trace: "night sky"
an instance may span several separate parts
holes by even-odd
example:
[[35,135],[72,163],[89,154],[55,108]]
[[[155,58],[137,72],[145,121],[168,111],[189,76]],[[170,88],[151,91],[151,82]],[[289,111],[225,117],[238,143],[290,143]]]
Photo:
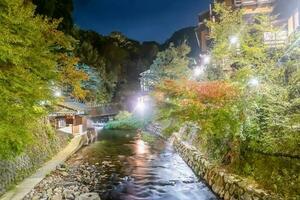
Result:
[[130,38],[142,41],[152,41],[163,42],[172,35],[172,33],[182,28],[189,26],[193,26],[197,24],[197,14],[209,8],[208,7],[210,0],[75,0],[75,9],[74,13],[75,23],[80,27],[84,29],[91,29],[97,31],[98,33],[106,35],[113,31],[120,31]]

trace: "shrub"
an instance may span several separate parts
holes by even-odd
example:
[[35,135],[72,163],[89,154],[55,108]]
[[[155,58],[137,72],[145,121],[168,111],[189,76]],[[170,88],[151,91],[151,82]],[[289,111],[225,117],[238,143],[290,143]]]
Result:
[[115,120],[107,123],[104,128],[107,129],[115,129],[128,130],[132,130],[142,128],[144,125],[144,120],[137,117],[133,115],[133,114],[126,111],[121,111],[115,118]]
[[160,111],[160,117],[174,122],[165,127],[164,132],[168,134],[171,132],[179,129],[178,125],[182,124],[187,121],[197,124],[201,130],[195,138],[198,146],[213,158],[222,161],[227,155],[236,156],[239,142],[237,142],[243,119],[243,110],[240,103],[239,89],[231,83],[223,81],[203,82],[198,82],[187,80],[174,81],[168,80],[158,86],[153,96],[156,97]]

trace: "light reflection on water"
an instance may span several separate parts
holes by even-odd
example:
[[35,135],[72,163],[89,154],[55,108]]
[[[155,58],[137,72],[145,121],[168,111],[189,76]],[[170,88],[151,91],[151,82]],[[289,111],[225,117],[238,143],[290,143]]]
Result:
[[106,178],[101,179],[99,187],[99,192],[103,200],[194,200],[212,200],[217,199],[207,186],[199,181],[192,171],[175,151],[172,146],[168,143],[159,139],[156,140],[150,144],[135,136],[135,132],[113,131],[104,131],[100,134],[99,141],[92,145],[83,149],[77,154],[77,158],[81,158],[80,162],[88,162],[92,164],[106,162],[110,162],[110,166],[102,169],[101,173],[102,177],[106,174]]

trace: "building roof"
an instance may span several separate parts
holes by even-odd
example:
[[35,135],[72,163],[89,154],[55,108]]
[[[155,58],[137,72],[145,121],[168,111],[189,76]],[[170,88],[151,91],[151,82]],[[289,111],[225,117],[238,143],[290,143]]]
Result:
[[58,103],[58,106],[72,110],[79,112],[85,112],[87,108],[86,104],[80,103],[81,102],[71,101],[66,101],[64,102]]
[[51,115],[56,116],[73,115],[79,115],[86,114],[87,110],[87,106],[84,104],[79,102],[73,101],[66,101],[62,102],[59,102],[56,106],[54,110],[55,111],[51,113]]

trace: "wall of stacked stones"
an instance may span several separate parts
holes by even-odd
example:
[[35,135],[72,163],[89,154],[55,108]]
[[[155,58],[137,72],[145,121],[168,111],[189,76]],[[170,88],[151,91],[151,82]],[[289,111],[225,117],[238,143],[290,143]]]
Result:
[[11,187],[31,174],[44,163],[48,160],[60,150],[68,144],[69,137],[66,134],[58,133],[50,138],[45,134],[40,134],[39,141],[35,144],[27,148],[24,153],[15,158],[8,160],[0,160],[0,196],[2,195]]
[[220,198],[227,200],[280,200],[281,198],[273,194],[271,194],[259,188],[259,186],[253,183],[246,179],[236,175],[227,173],[225,170],[215,167],[209,162],[207,160],[198,150],[177,138],[176,136],[173,136],[173,145],[177,151],[185,161],[194,171],[197,175],[203,179]]

